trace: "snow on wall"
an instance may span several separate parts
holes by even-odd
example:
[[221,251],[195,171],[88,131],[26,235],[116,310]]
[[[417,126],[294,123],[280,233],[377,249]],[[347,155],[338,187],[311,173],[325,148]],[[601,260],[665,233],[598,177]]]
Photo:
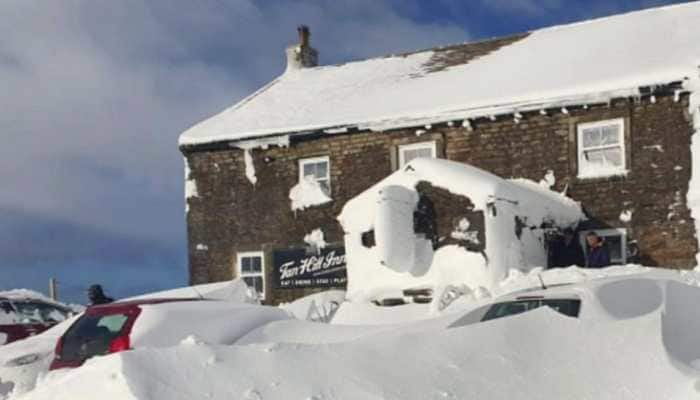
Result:
[[304,237],[304,242],[310,246],[314,249],[318,251],[326,247],[327,244],[324,237],[324,233],[321,228],[315,229]]
[[[415,160],[346,203],[338,218],[345,232],[348,275],[348,299],[372,300],[374,296],[411,287],[426,285],[434,287],[465,283],[471,290],[480,287],[490,288],[505,277],[509,268],[526,268],[546,264],[546,253],[544,245],[544,231],[538,228],[544,223],[562,228],[575,225],[585,218],[579,204],[534,182],[520,179],[508,181],[471,166],[447,160],[426,158]],[[415,209],[418,198],[414,187],[423,181],[470,199],[477,211],[484,211],[486,247],[483,252],[470,251],[458,245],[444,246],[433,251],[431,243],[417,235],[412,238],[394,231],[402,222],[386,220],[387,233],[382,233],[381,222],[384,218],[400,219],[405,212],[393,215],[382,210],[382,190],[389,187],[402,187],[415,194],[413,200],[404,199],[409,210]],[[362,242],[362,234],[371,230],[375,230],[376,246],[367,248]],[[459,238],[470,238],[469,223],[462,221],[454,234]],[[379,237],[386,236],[389,241],[395,235],[396,241],[384,246]],[[397,259],[396,265],[387,265],[385,259]],[[412,214],[405,216],[407,224],[411,225],[413,220]],[[415,260],[413,251],[422,257],[422,261]],[[383,254],[388,251],[399,254]]]
[[[690,91],[689,108],[689,112],[692,118],[694,132],[691,139],[691,178],[688,191],[686,198],[688,207],[695,222],[696,234],[696,238],[700,238],[700,136],[700,56],[696,64],[698,67],[690,79],[685,82],[684,88]],[[696,256],[696,264],[700,266],[700,252]]]
[[197,185],[195,180],[191,176],[191,170],[187,158],[183,158],[184,162],[185,171],[184,169],[185,183],[185,206],[186,212],[189,212],[189,205],[187,200],[191,198],[198,197]]
[[629,223],[632,219],[632,211],[630,210],[624,210],[620,213],[619,218],[619,220],[624,223]]
[[330,202],[332,200],[318,182],[311,176],[307,176],[290,189],[289,196],[291,203],[291,207],[292,211],[303,210],[307,208],[324,204]]
[[247,178],[253,186],[257,183],[257,180],[254,163],[250,149],[246,149],[244,152],[245,174]]
[[542,180],[540,180],[539,184],[548,189],[550,189],[554,186],[556,182],[556,178],[553,170],[547,170],[546,174],[545,175]]
[[[348,127],[376,130],[429,125],[433,123],[554,108],[566,113],[566,106],[605,102],[613,98],[639,95],[639,87],[679,81],[694,74],[700,52],[700,2],[656,8],[578,23],[535,30],[527,36],[482,57],[438,71],[426,72],[434,51],[379,58],[338,65],[308,68],[283,74],[265,87],[234,106],[184,132],[179,139],[181,146],[224,140],[240,140],[256,137],[327,130],[336,132]],[[470,90],[454,90],[455,86]]]

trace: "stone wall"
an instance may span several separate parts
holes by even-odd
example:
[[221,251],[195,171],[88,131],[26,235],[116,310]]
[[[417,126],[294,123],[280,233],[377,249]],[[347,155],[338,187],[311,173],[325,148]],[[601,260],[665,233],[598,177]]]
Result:
[[[192,284],[230,279],[235,275],[236,252],[264,250],[268,263],[272,249],[304,246],[303,237],[316,228],[323,228],[327,242],[342,244],[343,232],[335,218],[346,201],[391,173],[396,167],[396,145],[433,140],[437,142],[438,156],[470,164],[506,178],[521,177],[538,181],[551,169],[557,178],[554,190],[567,190],[568,195],[581,202],[591,218],[587,225],[594,228],[626,228],[628,240],[637,240],[643,264],[685,268],[693,266],[697,245],[694,226],[685,202],[691,168],[690,139],[692,133],[687,112],[687,95],[675,102],[672,94],[650,99],[619,99],[607,104],[551,110],[545,116],[539,112],[523,113],[522,119],[515,121],[512,115],[495,118],[480,118],[471,122],[472,129],[465,128],[459,123],[433,125],[430,130],[405,129],[386,132],[357,132],[338,135],[321,135],[292,143],[289,148],[256,149],[252,151],[257,178],[255,186],[246,177],[242,151],[228,146],[183,149],[198,189],[198,197],[189,198],[188,228],[190,277]],[[577,178],[576,123],[623,117],[626,127],[626,150],[629,173],[625,176],[583,180]],[[290,208],[289,191],[299,180],[298,159],[329,155],[333,202],[294,213]],[[311,292],[303,290],[272,290],[269,277],[267,291],[272,294],[270,302],[288,301]],[[631,210],[632,220],[623,223],[619,216],[623,210]],[[198,243],[206,245],[207,250],[197,250]],[[448,220],[456,216],[442,216]]]

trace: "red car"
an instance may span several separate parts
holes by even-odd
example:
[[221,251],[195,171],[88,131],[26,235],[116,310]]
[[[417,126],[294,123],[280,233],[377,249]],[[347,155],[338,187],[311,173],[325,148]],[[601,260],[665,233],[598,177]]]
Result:
[[0,345],[6,344],[32,336],[41,333],[71,316],[73,311],[68,308],[63,306],[38,299],[28,298],[16,298],[0,297]]
[[65,332],[56,344],[54,359],[50,366],[51,370],[81,366],[88,358],[144,347],[163,347],[176,346],[188,337],[193,336],[211,343],[227,345],[233,343],[241,337],[262,325],[272,321],[290,318],[289,314],[279,308],[196,298],[172,299],[144,299],[120,302],[90,307]]
[[56,344],[54,359],[50,366],[50,370],[69,367],[77,367],[83,364],[88,358],[98,355],[103,355],[131,349],[130,334],[133,326],[141,311],[141,305],[178,301],[195,301],[200,299],[152,299],[148,300],[139,300],[107,304],[89,307],[84,313],[62,336]]

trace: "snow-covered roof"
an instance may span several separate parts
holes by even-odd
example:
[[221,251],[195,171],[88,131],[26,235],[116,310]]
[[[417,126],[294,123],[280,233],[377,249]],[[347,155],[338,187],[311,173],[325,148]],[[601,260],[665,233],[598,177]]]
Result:
[[340,132],[349,127],[361,129],[381,130],[540,108],[605,101],[613,97],[638,94],[641,87],[680,81],[698,74],[700,59],[700,2],[691,2],[537,30],[523,35],[489,41],[463,44],[413,53],[335,65],[288,71],[237,104],[185,131],[180,138],[180,146],[222,141],[234,141],[278,135],[321,131]]
[[467,164],[448,160],[432,158],[418,158],[413,160],[400,170],[396,171],[389,176],[347,202],[338,218],[346,232],[363,232],[370,229],[374,221],[377,202],[381,189],[389,185],[398,185],[413,189],[421,181],[428,182],[435,186],[446,189],[455,194],[465,196],[471,200],[477,210],[484,210],[489,203],[497,199],[520,205],[523,210],[527,210],[535,225],[545,221],[552,221],[562,226],[574,225],[585,218],[579,203],[559,193],[553,191],[534,182],[522,179],[506,180],[490,173]]

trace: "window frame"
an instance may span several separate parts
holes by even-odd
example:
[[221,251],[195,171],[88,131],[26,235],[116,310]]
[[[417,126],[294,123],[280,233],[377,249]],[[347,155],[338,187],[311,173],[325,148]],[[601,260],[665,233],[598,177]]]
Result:
[[[326,173],[326,177],[328,184],[328,191],[327,195],[330,196],[332,192],[331,166],[330,157],[328,156],[319,156],[317,157],[303,158],[298,160],[299,177],[299,182],[302,182],[305,176],[304,173],[304,166],[308,164],[316,164],[324,162],[327,164]],[[318,178],[315,178],[316,182],[320,182]]]
[[[625,174],[628,170],[627,165],[626,122],[624,117],[616,118],[590,122],[576,123],[577,163],[577,178],[581,179],[600,178]],[[610,168],[610,171],[604,174],[594,174],[586,173],[583,167],[584,155],[585,151],[619,148],[621,153],[621,161],[622,163],[620,167]],[[585,129],[598,128],[614,125],[619,128],[620,139],[619,143],[613,145],[593,146],[584,148],[583,143],[583,132]]]
[[623,265],[627,264],[627,228],[610,228],[606,229],[592,229],[580,231],[579,236],[579,240],[583,250],[586,261],[588,257],[588,246],[586,242],[586,235],[590,232],[595,232],[598,236],[603,238],[615,236],[620,236],[621,255],[621,259],[617,260],[612,258],[612,251],[610,251],[611,255],[611,260],[610,258],[611,265]]
[[436,139],[431,141],[425,141],[413,143],[406,144],[402,144],[398,145],[397,149],[398,155],[398,169],[402,168],[406,165],[404,153],[405,151],[421,149],[429,148],[431,152],[433,158],[437,158],[437,143]]
[[[242,279],[245,277],[260,277],[262,280],[262,293],[257,293],[263,301],[266,297],[265,257],[264,251],[248,251],[246,252],[237,252],[237,263],[236,267],[237,271],[237,277]],[[245,258],[256,258],[260,258],[260,264],[261,268],[260,272],[244,272],[242,269],[242,260]],[[255,290],[255,287],[252,288]]]

